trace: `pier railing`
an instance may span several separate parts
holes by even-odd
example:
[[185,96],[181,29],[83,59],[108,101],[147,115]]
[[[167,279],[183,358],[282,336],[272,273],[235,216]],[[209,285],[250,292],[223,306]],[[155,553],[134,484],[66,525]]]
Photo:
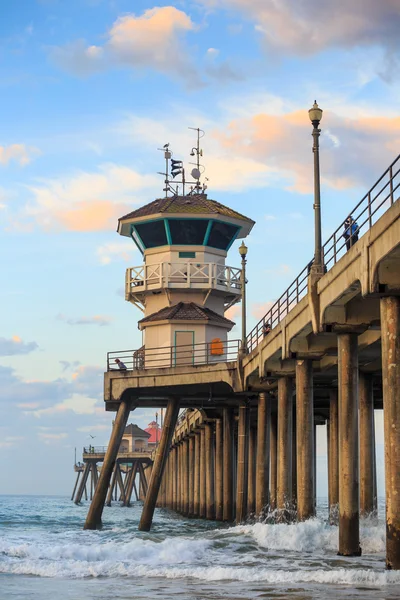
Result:
[[[83,447],[83,454],[105,454],[107,450],[107,446],[92,446]],[[134,448],[131,450],[120,449],[118,453],[119,454],[142,453],[151,454],[153,450],[152,448]]]
[[114,351],[107,354],[107,370],[125,371],[121,369],[115,361],[117,359],[123,363],[127,370],[139,370],[143,369],[177,367],[180,366],[212,364],[223,362],[236,361],[240,343],[240,340],[230,340],[226,341],[216,340],[209,342],[197,344],[151,348],[142,347],[141,349],[137,350]]
[[[354,208],[345,218],[323,246],[323,261],[327,271],[347,252],[346,236],[348,237],[350,246],[356,243],[358,239],[368,231],[372,226],[394,203],[399,198],[400,178],[400,154]],[[307,284],[308,276],[313,260],[311,260],[287,289],[269,309],[247,336],[247,345],[249,352],[255,349],[269,331],[274,328],[307,293]],[[357,229],[352,236],[349,228],[345,223],[348,216],[352,216],[357,225]]]
[[213,263],[203,263],[196,261],[189,262],[163,262],[151,265],[144,265],[128,268],[126,274],[126,296],[142,292],[153,289],[173,287],[180,288],[209,288],[225,290],[240,295],[241,291],[241,269]]

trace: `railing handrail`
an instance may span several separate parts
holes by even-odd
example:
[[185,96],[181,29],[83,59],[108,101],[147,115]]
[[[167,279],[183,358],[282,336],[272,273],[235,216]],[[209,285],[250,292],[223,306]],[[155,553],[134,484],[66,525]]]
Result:
[[128,371],[146,368],[150,365],[156,367],[184,366],[186,364],[191,364],[195,365],[204,364],[214,364],[220,362],[236,361],[238,352],[240,345],[240,340],[222,340],[198,343],[194,344],[183,344],[178,346],[142,347],[140,349],[113,351],[107,353],[107,370],[121,371],[120,367],[112,365],[118,357],[124,364]]
[[[372,217],[390,200],[390,207],[394,202],[394,193],[400,186],[400,182],[395,186],[393,185],[394,179],[400,174],[400,168],[393,174],[393,168],[400,159],[400,153],[396,158],[374,184],[348,215],[355,215],[354,220],[358,224],[357,235],[358,240],[358,232],[367,224],[367,231],[372,225]],[[250,332],[247,336],[247,346],[250,352],[258,345],[264,334],[263,330],[267,324],[272,328],[279,323],[300,300],[307,289],[307,285],[303,286],[308,277],[309,271],[313,261],[311,260],[262,318]],[[341,252],[346,245],[346,241],[342,242],[343,232],[343,228],[346,218],[328,239],[322,247],[325,269],[333,261],[334,265],[342,255]],[[373,204],[377,201],[381,194],[389,185],[389,192],[376,208],[374,205],[374,211],[371,210]],[[385,184],[375,196],[371,198],[373,192],[386,176],[390,176],[388,180]],[[359,224],[360,217],[368,210],[368,218]],[[366,200],[367,206],[359,213],[356,212]],[[289,301],[289,297],[293,294],[294,291],[296,296],[296,301]],[[329,257],[329,252],[333,249],[333,257]],[[283,314],[281,310],[282,300],[284,305]],[[328,246],[333,240],[333,244],[330,248]],[[275,312],[278,312],[278,316],[274,318]],[[340,238],[336,238],[340,232]],[[349,236],[352,241],[352,234]],[[384,212],[389,208],[388,206]]]

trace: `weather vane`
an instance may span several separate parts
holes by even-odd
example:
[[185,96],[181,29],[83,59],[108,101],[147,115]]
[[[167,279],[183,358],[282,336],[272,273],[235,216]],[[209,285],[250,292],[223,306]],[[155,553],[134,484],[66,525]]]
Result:
[[[200,140],[204,137],[205,132],[198,128],[188,128],[197,132],[197,145],[192,148],[189,156],[196,157],[196,162],[190,162],[194,167],[191,171],[191,176],[193,180],[187,182],[185,176],[185,168],[182,160],[172,159],[173,153],[170,148],[170,144],[166,143],[163,147],[158,149],[164,153],[165,163],[165,172],[159,172],[157,173],[165,177],[164,181],[165,185],[163,189],[166,198],[168,198],[168,194],[179,195],[179,185],[182,185],[182,195],[185,196],[185,184],[190,185],[190,190],[187,195],[204,193],[207,188],[206,184],[201,184],[200,179],[205,170],[204,166],[200,164],[200,159],[203,155],[203,151],[200,147]],[[171,182],[171,176],[173,180],[179,175],[181,175],[181,179]],[[178,185],[173,187],[173,183]]]

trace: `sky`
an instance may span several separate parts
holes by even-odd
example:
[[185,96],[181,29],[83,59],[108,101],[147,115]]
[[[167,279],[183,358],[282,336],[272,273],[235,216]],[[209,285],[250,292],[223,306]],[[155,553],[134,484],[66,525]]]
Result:
[[[141,347],[141,336],[136,325],[142,314],[124,299],[125,268],[142,264],[141,256],[131,240],[117,236],[117,218],[162,195],[163,155],[157,150],[169,141],[175,157],[187,161],[196,139],[189,127],[204,129],[203,160],[209,196],[257,221],[248,241],[248,321],[251,328],[313,256],[313,175],[311,126],[307,112],[316,98],[323,111],[320,138],[323,238],[327,238],[395,158],[400,149],[400,52],[399,48],[400,8],[399,0],[338,0],[329,3],[318,0],[203,0],[153,4],[147,0],[11,0],[0,2],[0,254],[2,281],[0,288],[0,464],[1,480],[0,493],[71,494],[75,447],[79,458],[83,444],[104,445],[108,441],[113,413],[105,413],[102,396],[107,351]],[[154,417],[155,409],[133,413],[131,420],[144,428]],[[377,416],[377,440],[382,487],[382,415]],[[324,428],[320,427],[319,472],[325,470]],[[236,243],[228,254],[227,265],[240,266]],[[240,337],[239,309],[229,315],[237,322],[231,337]],[[326,493],[326,481],[319,477],[319,493]]]

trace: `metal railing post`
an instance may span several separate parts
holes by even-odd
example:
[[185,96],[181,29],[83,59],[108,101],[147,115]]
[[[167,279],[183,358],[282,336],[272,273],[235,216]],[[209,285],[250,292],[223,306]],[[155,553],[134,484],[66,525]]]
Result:
[[391,164],[389,172],[390,180],[390,190],[391,204],[392,206],[394,201],[393,188],[393,173],[392,166]]
[[372,193],[368,192],[368,201],[367,199],[368,205],[368,216],[369,228],[373,227],[372,226],[372,222],[371,199],[371,194]]

